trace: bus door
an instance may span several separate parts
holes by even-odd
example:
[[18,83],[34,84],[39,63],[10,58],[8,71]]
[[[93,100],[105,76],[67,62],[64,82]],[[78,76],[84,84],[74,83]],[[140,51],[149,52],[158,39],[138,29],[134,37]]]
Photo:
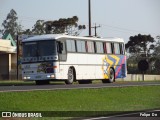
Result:
[[[59,64],[58,62],[59,66],[59,71],[61,74],[62,75],[64,75],[63,71],[64,73],[65,68],[64,64],[66,61],[67,60],[66,47],[65,41],[59,41],[61,42],[56,42],[58,43],[57,46],[59,58]],[[61,72],[62,72],[62,73],[61,73]]]

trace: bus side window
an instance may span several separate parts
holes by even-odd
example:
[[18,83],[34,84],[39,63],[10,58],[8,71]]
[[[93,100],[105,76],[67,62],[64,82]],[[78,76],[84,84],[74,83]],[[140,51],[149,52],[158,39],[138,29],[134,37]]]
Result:
[[96,44],[96,53],[104,53],[103,44],[102,42],[95,42]]
[[78,40],[80,41],[76,41],[77,51],[77,52],[81,53],[85,53],[86,51],[85,45],[85,41],[84,41]]
[[59,46],[64,48],[61,48],[61,54],[60,52],[59,56],[60,61],[66,61],[67,60],[66,47],[66,42],[64,41],[59,42],[62,44]]
[[[63,42],[59,41],[57,43],[57,52],[61,54],[62,54],[63,50],[64,50],[64,46]],[[46,48],[47,48],[47,47],[46,46]]]
[[65,54],[66,52],[66,48],[64,40],[62,43],[61,41],[61,44],[62,54]]
[[112,54],[112,44],[108,42],[105,42],[107,43],[103,43],[105,44],[105,48],[103,49],[105,49],[105,53],[110,54]]
[[76,50],[75,41],[73,40],[66,40],[67,47],[67,51],[70,52],[76,52]]
[[114,46],[115,54],[120,54],[120,47],[119,43],[114,43]]
[[123,54],[125,54],[125,50],[124,43],[121,43],[121,54],[125,55]]
[[125,54],[124,51],[125,51],[124,48],[124,44],[122,43],[119,44],[120,50],[120,54],[124,55]]
[[94,42],[90,41],[87,41],[87,43],[88,51],[86,52],[91,53],[95,53]]

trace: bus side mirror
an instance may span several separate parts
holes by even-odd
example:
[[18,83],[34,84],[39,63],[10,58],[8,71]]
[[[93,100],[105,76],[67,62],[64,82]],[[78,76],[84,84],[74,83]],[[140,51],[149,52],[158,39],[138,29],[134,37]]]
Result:
[[58,52],[61,53],[62,53],[63,49],[63,43],[59,42],[58,43]]

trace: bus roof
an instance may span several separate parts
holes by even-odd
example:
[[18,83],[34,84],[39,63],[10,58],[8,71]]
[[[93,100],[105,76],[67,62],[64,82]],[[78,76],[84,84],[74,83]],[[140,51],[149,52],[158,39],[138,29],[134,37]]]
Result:
[[50,40],[56,39],[57,40],[61,38],[71,39],[78,40],[78,39],[83,40],[88,40],[93,41],[91,40],[96,41],[102,41],[117,42],[123,42],[125,41],[121,38],[104,38],[90,37],[86,37],[72,36],[60,34],[47,34],[45,35],[39,35],[32,37],[26,38],[28,39],[23,39],[22,42],[28,42],[35,41]]

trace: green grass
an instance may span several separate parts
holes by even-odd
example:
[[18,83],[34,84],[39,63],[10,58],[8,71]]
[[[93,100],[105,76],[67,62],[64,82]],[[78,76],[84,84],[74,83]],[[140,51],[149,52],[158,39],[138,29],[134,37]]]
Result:
[[[13,85],[18,86],[23,85],[21,86],[26,85],[36,85],[35,81],[28,81],[18,80],[20,81],[14,80],[7,80],[5,81],[0,81],[0,86],[12,86]],[[50,84],[56,85],[60,85],[65,84],[63,81],[56,81],[52,82],[51,80]]]
[[0,111],[7,111],[5,110],[14,111],[130,111],[148,109],[160,108],[160,101],[159,103],[160,97],[160,86],[148,86],[146,87],[137,87],[115,88],[110,88],[94,89],[64,90],[45,91],[23,92],[12,92],[0,93]]
[[[0,111],[113,111],[117,112],[136,111],[144,110],[149,109],[153,109],[160,108],[160,101],[159,103],[160,97],[160,86],[147,86],[143,87],[134,87],[116,88],[112,88],[90,89],[85,89],[63,90],[44,91],[16,92],[0,92]],[[16,85],[23,84],[21,85],[31,84],[35,84],[34,82],[12,81],[8,81],[4,82],[0,82],[0,84],[10,85],[12,84]],[[44,118],[41,120],[47,120],[52,118]],[[57,120],[61,119],[63,118],[57,118],[59,119]],[[25,120],[29,120],[31,119],[27,119]]]
[[33,81],[24,81],[18,80],[20,81],[14,80],[3,80],[5,81],[0,81],[0,86],[5,86],[18,85],[34,85],[36,83]]

